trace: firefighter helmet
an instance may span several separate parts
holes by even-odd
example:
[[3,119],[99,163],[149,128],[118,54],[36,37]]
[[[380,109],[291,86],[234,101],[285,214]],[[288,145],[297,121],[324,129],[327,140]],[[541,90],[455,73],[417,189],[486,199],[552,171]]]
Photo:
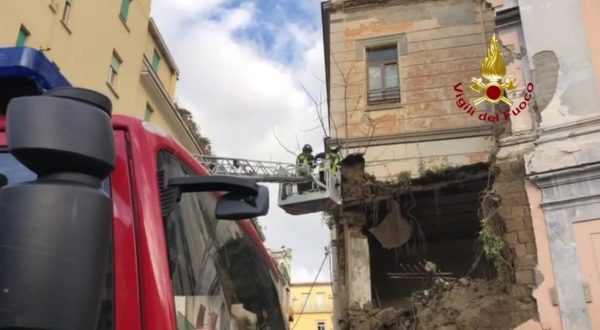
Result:
[[302,150],[305,153],[312,153],[313,150],[311,145],[309,144],[305,144]]

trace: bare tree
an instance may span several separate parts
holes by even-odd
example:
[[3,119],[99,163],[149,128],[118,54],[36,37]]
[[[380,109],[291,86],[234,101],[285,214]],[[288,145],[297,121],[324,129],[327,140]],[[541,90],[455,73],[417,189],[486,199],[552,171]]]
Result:
[[326,127],[324,117],[322,112],[323,104],[326,102],[322,100],[322,91],[321,91],[318,99],[312,96],[308,91],[304,85],[304,84],[300,83],[301,86],[306,95],[311,101],[312,102],[317,115],[318,120],[325,136],[326,137],[330,136]]
[[[343,88],[344,102],[344,117],[345,137],[347,141],[349,137],[349,122],[352,118],[352,116],[356,115],[363,99],[362,92],[356,98],[352,98],[349,94],[349,87],[353,84],[360,84],[365,80],[361,77],[358,81],[352,81],[352,74],[359,60],[354,60],[346,72],[343,71],[336,58],[335,55],[332,55],[333,62],[339,73],[342,78],[342,84],[332,84],[335,86]],[[378,120],[373,120],[370,116],[365,115],[367,119],[367,143],[363,151],[361,147],[359,147],[354,150],[350,151],[351,148],[348,147],[348,143],[345,142],[344,149],[349,150],[349,153],[356,153],[365,154],[370,146],[372,142],[378,126],[382,123]]]

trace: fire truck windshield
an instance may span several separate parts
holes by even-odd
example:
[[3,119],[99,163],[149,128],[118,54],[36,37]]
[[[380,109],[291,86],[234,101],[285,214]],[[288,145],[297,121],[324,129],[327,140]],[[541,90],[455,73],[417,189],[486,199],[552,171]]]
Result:
[[0,152],[0,174],[7,178],[7,184],[11,184],[21,182],[30,181],[35,179],[36,175],[16,160],[11,154],[7,153]]
[[[22,182],[31,181],[36,179],[36,174],[31,171],[23,165],[8,152],[4,152],[0,150],[0,187],[4,184],[12,184]],[[108,193],[110,193],[110,184],[108,179],[103,182],[103,189]],[[6,183],[2,181],[7,181]]]

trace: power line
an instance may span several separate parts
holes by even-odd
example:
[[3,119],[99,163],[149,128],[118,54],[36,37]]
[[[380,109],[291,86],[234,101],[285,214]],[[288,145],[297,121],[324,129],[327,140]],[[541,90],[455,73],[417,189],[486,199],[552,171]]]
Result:
[[299,314],[295,324],[292,328],[292,330],[296,329],[295,328],[299,323],[299,321],[303,313],[308,301],[310,297],[311,292],[318,279],[320,273],[329,255],[329,251],[327,250],[326,249],[325,255],[320,267],[314,280],[309,290],[307,297],[301,310]]

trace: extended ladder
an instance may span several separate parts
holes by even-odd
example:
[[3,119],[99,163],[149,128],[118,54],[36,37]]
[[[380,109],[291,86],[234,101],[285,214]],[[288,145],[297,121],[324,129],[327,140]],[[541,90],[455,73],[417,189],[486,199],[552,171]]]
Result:
[[[196,159],[213,175],[226,175],[252,178],[259,182],[266,182],[279,183],[278,206],[290,214],[297,215],[325,211],[335,204],[341,204],[340,181],[340,173],[332,174],[328,162],[324,164],[326,169],[322,176],[316,168],[311,169],[290,163],[268,161],[252,160],[237,158],[196,155]],[[298,189],[301,185],[303,189]]]
[[249,177],[254,178],[258,181],[263,182],[300,182],[309,180],[310,178],[303,175],[299,175],[295,164],[282,162],[264,161],[222,157],[199,155],[195,156],[212,175],[225,175]]

